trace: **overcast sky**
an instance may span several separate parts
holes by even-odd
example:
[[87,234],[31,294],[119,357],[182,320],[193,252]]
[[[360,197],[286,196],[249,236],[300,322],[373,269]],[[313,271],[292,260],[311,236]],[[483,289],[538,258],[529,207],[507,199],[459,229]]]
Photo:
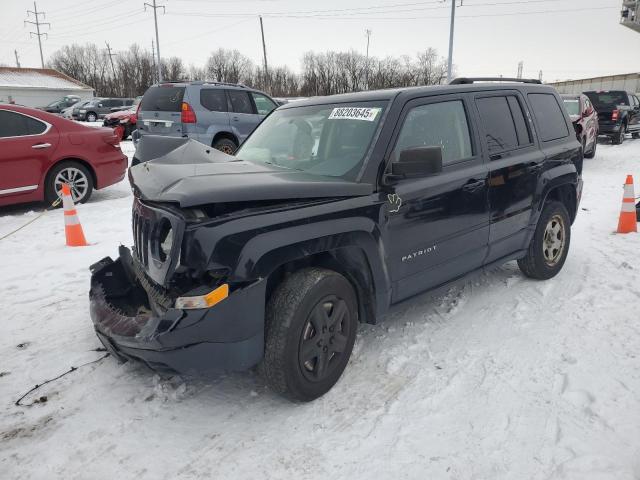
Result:
[[[431,46],[446,57],[448,48],[450,0],[325,0],[321,2],[308,0],[156,0],[166,6],[166,14],[159,13],[161,56],[180,56],[187,64],[204,65],[210,51],[220,47],[237,49],[257,62],[261,62],[262,51],[258,15],[263,14],[269,64],[287,65],[299,72],[301,57],[305,51],[346,50],[354,49],[364,53],[366,48],[366,30],[371,29],[370,55],[379,56],[413,54]],[[524,61],[524,77],[537,77],[540,69],[547,81],[640,71],[640,34],[619,25],[621,0],[465,0],[457,12],[454,62],[460,75],[495,75],[516,76],[518,61]],[[150,49],[154,33],[152,10],[144,11],[142,0],[38,0],[37,10],[47,12],[44,21],[50,22],[49,38],[42,40],[45,58],[65,44],[93,42],[103,47],[107,40],[116,52],[136,42]],[[28,37],[33,25],[23,26],[28,10],[33,10],[33,2],[21,0],[0,0],[0,64],[15,66],[14,49],[18,51],[22,66],[40,67],[37,39]]]

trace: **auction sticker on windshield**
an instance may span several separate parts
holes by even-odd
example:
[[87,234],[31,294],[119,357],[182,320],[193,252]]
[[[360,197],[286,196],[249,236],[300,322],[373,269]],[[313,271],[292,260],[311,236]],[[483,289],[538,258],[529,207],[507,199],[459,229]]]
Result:
[[371,108],[349,107],[340,107],[338,108],[334,108],[328,118],[329,119],[343,119],[354,120],[375,121],[382,108]]

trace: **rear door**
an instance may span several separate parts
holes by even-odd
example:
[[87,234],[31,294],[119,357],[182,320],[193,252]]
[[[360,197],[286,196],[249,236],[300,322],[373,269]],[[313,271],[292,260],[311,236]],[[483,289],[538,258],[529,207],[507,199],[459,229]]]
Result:
[[227,92],[229,100],[231,127],[241,144],[260,122],[262,117],[257,114],[253,102],[250,97],[248,91],[242,90],[228,89]]
[[633,132],[637,132],[640,128],[640,102],[636,95],[630,94],[631,107],[631,111],[629,113],[629,130]]
[[543,157],[533,138],[531,126],[527,120],[530,116],[523,98],[517,90],[502,90],[475,95],[475,100],[482,128],[483,144],[490,171],[489,190],[489,201],[491,212],[491,222],[489,234],[489,251],[485,262],[490,263],[524,248],[527,231],[532,215],[532,206],[540,172],[543,165]]
[[[229,131],[230,120],[229,115],[229,104],[225,90],[220,88],[203,86],[200,90],[199,95],[199,103],[202,109],[197,112],[197,121],[195,134],[198,140],[208,145],[211,145],[215,134],[221,131]],[[193,91],[188,92],[191,95]]]
[[163,85],[150,87],[143,96],[138,116],[137,125],[141,135],[148,134],[174,136],[182,136],[181,111],[183,101],[185,94],[185,86]]
[[449,95],[411,100],[404,108],[399,122],[400,128],[392,141],[393,149],[388,155],[390,163],[398,158],[401,151],[407,148],[423,146],[441,146],[443,159],[443,171],[438,175],[400,180],[389,194],[390,209],[387,214],[387,261],[394,284],[393,301],[398,301],[456,278],[481,266],[487,250],[489,222],[488,195],[488,167],[481,154],[469,95]]
[[26,115],[8,110],[0,109],[0,198],[32,192],[40,187],[40,183],[44,173],[48,167],[51,154],[56,148],[58,144],[58,134],[54,126]]

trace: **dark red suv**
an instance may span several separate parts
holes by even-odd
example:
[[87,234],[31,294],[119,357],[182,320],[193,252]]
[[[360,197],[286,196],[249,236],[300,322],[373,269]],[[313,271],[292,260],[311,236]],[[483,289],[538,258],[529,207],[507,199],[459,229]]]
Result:
[[124,177],[128,161],[120,149],[119,140],[112,129],[88,127],[52,114],[25,107],[2,104],[0,108],[0,206],[44,200],[50,204],[55,200],[63,183],[70,183],[74,202],[84,202],[89,198],[93,189],[100,189],[121,181]]
[[599,132],[598,113],[587,96],[583,94],[563,94],[562,97],[565,107],[571,118],[578,140],[582,143],[585,158],[591,158],[595,157],[597,146],[597,140]]

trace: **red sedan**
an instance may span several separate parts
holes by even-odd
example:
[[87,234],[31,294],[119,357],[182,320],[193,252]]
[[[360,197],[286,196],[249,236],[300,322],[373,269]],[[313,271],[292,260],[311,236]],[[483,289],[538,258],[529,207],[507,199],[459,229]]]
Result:
[[73,200],[80,203],[88,200],[94,188],[101,189],[124,179],[128,161],[120,149],[119,140],[112,129],[88,127],[52,114],[21,106],[0,104],[0,206],[45,200],[49,204],[56,199],[63,183],[70,183]]

